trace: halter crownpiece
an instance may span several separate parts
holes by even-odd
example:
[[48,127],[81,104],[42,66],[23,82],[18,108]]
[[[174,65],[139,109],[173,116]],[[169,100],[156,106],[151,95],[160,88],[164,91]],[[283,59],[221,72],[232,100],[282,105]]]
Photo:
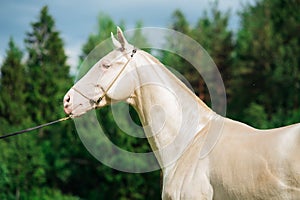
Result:
[[137,50],[135,47],[132,51],[132,54],[130,55],[130,59],[128,59],[128,60],[124,65],[120,71],[113,80],[110,84],[106,90],[105,90],[101,87],[100,87],[103,91],[103,93],[96,102],[93,100],[91,101],[95,102],[96,108],[102,100],[107,94],[109,90],[113,85],[122,73],[126,67],[129,63],[132,58],[133,58],[134,54],[136,54]]
[[[97,100],[94,100],[85,95],[79,90],[77,89],[74,86],[71,88],[83,97],[88,100],[89,100],[89,102],[94,109],[97,108],[100,103],[107,94],[108,92],[119,77],[125,69],[126,67],[129,63],[133,57],[137,52],[137,48],[134,48],[131,53],[130,57],[124,65],[120,71],[116,76],[111,82],[107,88],[106,91],[103,87],[99,86],[103,93]],[[73,116],[71,115],[70,115],[71,117]]]

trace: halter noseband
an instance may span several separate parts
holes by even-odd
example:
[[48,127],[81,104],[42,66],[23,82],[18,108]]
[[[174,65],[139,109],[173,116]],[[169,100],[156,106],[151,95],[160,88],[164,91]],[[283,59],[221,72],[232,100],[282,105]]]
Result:
[[120,71],[116,76],[111,82],[107,88],[106,90],[102,87],[100,85],[100,89],[104,92],[103,93],[96,101],[83,94],[82,92],[74,87],[71,88],[83,97],[89,100],[89,101],[93,108],[97,108],[97,107],[104,97],[108,95],[107,94],[110,89],[122,73],[133,57],[137,50],[138,49],[134,48],[131,53],[130,57],[124,65]]

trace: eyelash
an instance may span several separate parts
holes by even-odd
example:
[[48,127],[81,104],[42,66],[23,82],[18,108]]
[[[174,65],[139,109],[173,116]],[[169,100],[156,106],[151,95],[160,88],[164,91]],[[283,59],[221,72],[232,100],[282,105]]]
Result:
[[107,64],[102,64],[102,67],[105,69],[107,69],[111,67],[111,65]]

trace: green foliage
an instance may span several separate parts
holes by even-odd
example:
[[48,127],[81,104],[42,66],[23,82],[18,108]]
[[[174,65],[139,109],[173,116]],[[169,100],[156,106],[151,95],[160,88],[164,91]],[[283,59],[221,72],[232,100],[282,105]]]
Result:
[[[218,5],[216,1],[215,3],[211,4],[211,8],[209,12],[205,12],[203,16],[199,19],[195,27],[192,32],[192,36],[205,49],[213,60],[217,67],[222,77],[226,90],[227,100],[230,101],[233,94],[231,90],[232,78],[231,76],[232,72],[232,64],[233,62],[232,55],[234,51],[233,32],[228,27],[228,23],[230,15],[229,11],[223,14],[217,7]],[[200,79],[198,86],[201,99],[209,103],[210,99],[208,91],[204,82]],[[222,88],[217,84],[217,80],[210,80],[210,92],[213,92],[219,95],[223,95],[222,92]],[[223,109],[215,107],[216,111]]]
[[243,118],[246,123],[251,124],[255,127],[260,128],[268,128],[267,114],[266,113],[264,107],[260,105],[253,102],[244,110],[244,116]]
[[[230,13],[223,13],[217,9],[217,3],[213,4],[209,13],[204,13],[204,16],[199,19],[197,25],[193,31],[192,35],[203,47],[209,54],[212,58],[222,76],[226,88],[230,88],[230,83],[231,77],[230,77],[232,69],[232,56],[234,48],[233,35],[233,31],[228,29],[228,24]],[[227,95],[231,95],[231,91],[227,89]]]
[[[209,54],[213,59],[221,74],[225,85],[229,88],[230,84],[230,79],[232,60],[233,46],[234,46],[232,37],[233,33],[228,27],[229,13],[222,14],[217,8],[217,4],[212,4],[211,10],[200,17],[195,27],[189,25],[184,15],[180,10],[176,10],[173,14],[173,20],[171,26],[171,28],[187,35],[191,37],[199,43]],[[207,103],[210,104],[210,98],[206,84],[203,79],[190,63],[178,56],[168,52],[164,52],[161,59],[163,63],[174,68],[186,77],[196,94]],[[170,48],[178,41],[173,41],[170,38],[169,42]],[[226,89],[229,95],[230,93],[230,89]],[[213,88],[218,92],[219,88]]]
[[69,67],[66,63],[66,56],[63,47],[63,42],[55,28],[55,24],[53,18],[48,13],[48,7],[44,6],[42,9],[38,21],[31,24],[32,31],[27,33],[25,41],[29,57],[27,61],[28,67],[28,73],[29,79],[27,87],[29,95],[27,101],[30,104],[35,106],[28,110],[32,118],[36,122],[43,122],[53,120],[55,115],[61,117],[64,115],[61,107],[61,103],[63,96],[72,82],[69,73]]
[[6,57],[2,65],[1,70],[0,89],[1,93],[0,94],[0,115],[1,121],[6,121],[10,124],[17,125],[25,121],[26,115],[26,111],[25,102],[26,98],[25,89],[25,85],[27,80],[25,74],[25,67],[22,62],[23,53],[21,51],[15,44],[12,38],[11,38],[8,45],[8,49],[6,52]]
[[182,33],[187,34],[191,31],[190,30],[189,24],[184,15],[179,9],[178,9],[174,11],[172,15],[172,19],[173,19],[172,25],[171,27],[172,29]]
[[43,188],[33,188],[28,194],[24,195],[20,195],[20,199],[25,200],[55,200],[53,199],[62,200],[78,200],[81,198],[70,195],[63,194],[58,190],[45,187]]
[[[132,44],[134,44],[134,46],[138,48],[143,47],[149,47],[149,45],[146,38],[145,37],[142,32],[143,24],[143,22],[142,21],[138,21],[136,24],[135,29],[136,29],[133,35],[129,38],[128,37],[128,42]],[[141,48],[144,50],[148,52],[150,52],[150,49]]]
[[[191,64],[181,57],[171,52],[169,52],[163,51],[165,52],[161,52],[160,61],[165,65],[170,67],[174,69],[184,76],[189,82],[193,88],[192,88],[195,92],[195,93],[200,95],[201,91],[198,87],[200,83],[204,83],[203,79],[200,76]],[[175,10],[172,16],[172,23],[170,28],[187,35],[191,37],[192,37],[191,32],[192,30],[188,23],[188,22],[184,15],[180,10]],[[168,46],[171,49],[176,49],[178,45],[178,41],[176,39],[172,38],[167,38]]]
[[[69,66],[66,65],[66,56],[64,52],[62,40],[59,35],[59,32],[55,30],[55,24],[53,19],[48,13],[48,8],[44,7],[41,11],[38,21],[31,24],[33,30],[28,33],[25,40],[28,54],[28,58],[25,64],[21,62],[23,53],[15,46],[12,40],[9,43],[9,47],[5,61],[1,69],[2,76],[1,81],[1,123],[1,132],[13,131],[27,127],[33,126],[37,123],[47,122],[64,116],[61,103],[64,94],[72,83],[72,80],[69,74]],[[50,198],[49,194],[59,195],[59,190],[51,192],[44,191],[44,185],[51,187],[57,187],[59,183],[67,180],[71,173],[68,167],[70,160],[66,159],[71,155],[71,151],[66,144],[70,144],[72,141],[70,137],[72,129],[70,124],[65,123],[58,127],[54,126],[50,128],[46,128],[38,132],[34,132],[30,134],[9,139],[0,143],[2,149],[4,150],[0,158],[0,163],[1,174],[4,178],[2,184],[1,191],[2,199],[35,199],[32,195],[36,194],[45,199]]]
[[[36,136],[28,134],[29,135],[24,135],[13,138],[7,139],[0,142],[0,148],[3,150],[0,157],[0,175],[1,179],[0,186],[0,194],[2,195],[2,199],[19,199],[20,196],[27,194],[27,192],[32,190],[36,186],[45,184],[46,180],[46,171],[45,169],[47,165],[43,152],[42,153],[41,148],[37,143]],[[13,131],[8,127],[1,127],[1,132],[10,130]],[[19,126],[15,126],[15,128],[24,128]]]
[[[103,41],[111,37],[111,32],[114,32],[116,29],[116,25],[114,21],[108,15],[101,13],[98,18],[98,21],[96,33],[90,34],[90,35],[87,42],[83,45],[82,52],[81,56],[80,57],[82,61],[98,44],[99,44]],[[120,27],[124,28],[124,25]]]
[[[238,114],[240,109],[252,102],[256,102],[264,108],[270,122],[269,127],[286,125],[285,119],[280,117],[281,123],[273,123],[277,117],[286,115],[287,118],[291,118],[293,114],[292,110],[298,110],[299,106],[299,95],[298,93],[300,81],[299,65],[300,61],[298,56],[300,49],[300,39],[298,34],[295,34],[295,29],[299,28],[300,18],[298,12],[300,5],[298,1],[274,0],[267,0],[263,1],[258,1],[256,6],[248,6],[241,15],[242,23],[241,29],[238,31],[235,54],[235,65],[234,76],[236,77],[233,89],[234,93],[243,95],[235,95],[232,106],[233,111],[237,114],[237,118],[243,117]],[[292,122],[300,121],[299,118]]]

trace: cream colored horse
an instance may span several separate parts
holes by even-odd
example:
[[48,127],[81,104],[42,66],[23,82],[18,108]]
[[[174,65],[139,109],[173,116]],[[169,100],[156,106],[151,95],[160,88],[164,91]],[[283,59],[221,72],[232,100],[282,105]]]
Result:
[[[209,108],[157,60],[149,54],[141,50],[137,50],[125,40],[122,32],[118,28],[118,40],[112,36],[115,49],[93,66],[87,74],[72,87],[64,97],[64,106],[65,112],[73,117],[77,117],[92,109],[102,107],[109,104],[113,101],[126,101],[135,107],[144,126],[147,126],[146,133],[150,144],[162,168],[163,174],[163,186],[162,199],[198,199],[231,200],[238,199],[245,200],[262,199],[267,200],[300,199],[300,124],[269,130],[258,130],[244,124],[218,115]],[[204,157],[200,155],[205,145],[206,138],[217,131],[222,134]]]

